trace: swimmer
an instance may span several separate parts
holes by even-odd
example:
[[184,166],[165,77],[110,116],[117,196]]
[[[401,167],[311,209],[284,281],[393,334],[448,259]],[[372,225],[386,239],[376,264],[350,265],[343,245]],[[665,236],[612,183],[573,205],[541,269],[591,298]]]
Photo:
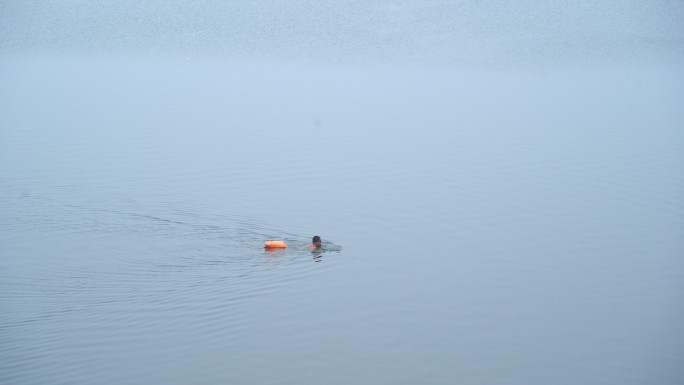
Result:
[[322,242],[320,236],[315,236],[312,238],[312,242],[305,247],[306,249],[311,250],[320,249],[322,246]]

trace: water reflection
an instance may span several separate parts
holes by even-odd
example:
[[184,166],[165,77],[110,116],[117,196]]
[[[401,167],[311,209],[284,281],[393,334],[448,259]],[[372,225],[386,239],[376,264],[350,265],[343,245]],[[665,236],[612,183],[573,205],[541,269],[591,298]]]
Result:
[[336,244],[331,241],[324,239],[320,247],[312,250],[311,249],[311,253],[313,257],[314,262],[320,262],[322,259],[324,253],[338,253],[342,250],[342,246]]
[[265,255],[268,262],[276,261],[277,260],[281,258],[285,255],[285,249],[264,249],[264,255]]

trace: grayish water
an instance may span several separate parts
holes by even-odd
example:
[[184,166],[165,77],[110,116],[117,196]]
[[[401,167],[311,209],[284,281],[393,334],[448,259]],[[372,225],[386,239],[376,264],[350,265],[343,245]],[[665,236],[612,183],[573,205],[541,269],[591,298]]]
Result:
[[[181,28],[203,31],[234,12],[241,16],[231,31],[251,39],[245,46],[198,38],[198,49],[172,33],[170,16],[162,11],[156,30],[115,23],[92,32],[89,45],[71,35],[89,23],[73,23],[77,9],[91,17],[95,6],[78,5],[54,20],[26,6],[5,2],[0,76],[0,384],[214,384],[449,384],[680,384],[684,378],[684,200],[684,75],[670,60],[678,55],[672,19],[682,4],[665,2],[655,9],[625,7],[616,22],[595,26],[608,5],[579,19],[588,4],[558,10],[593,27],[576,42],[598,34],[614,49],[610,55],[595,46],[558,55],[551,48],[577,33],[580,23],[541,39],[550,44],[534,57],[488,51],[511,42],[514,30],[524,48],[541,23],[514,28],[503,9],[481,9],[476,3],[377,3],[383,6],[307,7],[296,1],[265,17],[286,33],[282,45],[251,30],[267,23],[253,13],[273,5],[206,5],[196,13],[178,12]],[[481,67],[440,52],[459,36],[488,36],[470,57]],[[299,249],[317,234],[339,248],[317,255]],[[292,33],[285,21],[341,15],[329,28],[315,21]],[[485,34],[470,15],[490,12],[503,30]],[[265,253],[262,241],[286,238],[291,248]],[[634,33],[642,38],[614,46],[638,20],[651,20]],[[107,33],[132,35],[130,53]],[[52,33],[42,33],[28,18],[50,22]],[[457,13],[466,23],[462,30],[448,23]],[[420,54],[409,54],[416,41],[426,43]],[[382,41],[385,32],[388,52],[374,54]],[[386,17],[373,24],[365,19],[375,13]],[[216,36],[233,36],[225,27]],[[213,21],[199,24],[197,14]],[[121,14],[110,5],[105,14]],[[547,17],[555,7],[541,7]]]

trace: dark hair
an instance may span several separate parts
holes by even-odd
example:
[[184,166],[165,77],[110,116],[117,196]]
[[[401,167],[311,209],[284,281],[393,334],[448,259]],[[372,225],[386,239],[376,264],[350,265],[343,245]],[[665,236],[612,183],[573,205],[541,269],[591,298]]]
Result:
[[314,236],[312,240],[313,243],[318,242],[322,241],[321,240],[320,236]]

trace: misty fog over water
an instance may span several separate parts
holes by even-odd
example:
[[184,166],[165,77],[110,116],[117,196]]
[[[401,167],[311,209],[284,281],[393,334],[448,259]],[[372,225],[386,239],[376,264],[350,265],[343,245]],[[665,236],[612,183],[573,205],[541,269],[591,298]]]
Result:
[[[285,384],[493,384],[679,384],[684,376],[684,259],[684,29],[684,3],[679,1],[549,2],[404,1],[350,2],[317,1],[154,1],[148,2],[0,1],[0,384],[113,384],[186,383]],[[303,248],[315,234],[324,238],[324,250],[313,253]],[[265,239],[285,239],[288,249],[264,251]]]
[[524,1],[511,3],[499,2],[491,4],[473,1],[206,1],[197,2],[183,1],[112,2],[99,1],[2,1],[1,44],[4,52],[33,52],[76,55],[104,53],[156,55],[167,54],[254,59],[268,61],[283,61],[368,64],[377,61],[406,62],[453,67],[510,67],[514,65],[555,65],[613,63],[644,61],[651,63],[665,59],[679,61],[683,50],[681,24],[684,7],[680,1],[639,2],[635,1],[591,2]]

